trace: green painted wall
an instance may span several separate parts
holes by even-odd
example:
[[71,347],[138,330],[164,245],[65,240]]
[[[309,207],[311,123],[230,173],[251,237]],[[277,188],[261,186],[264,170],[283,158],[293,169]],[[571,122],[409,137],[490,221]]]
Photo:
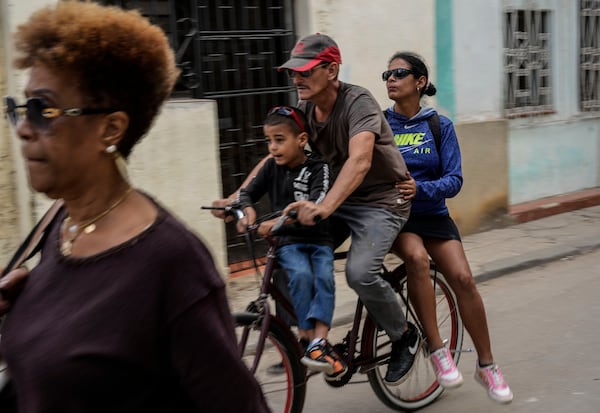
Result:
[[437,100],[439,108],[448,115],[451,119],[455,119],[455,96],[453,50],[453,21],[452,17],[453,13],[451,0],[435,0],[435,32],[436,80],[434,83],[437,88]]

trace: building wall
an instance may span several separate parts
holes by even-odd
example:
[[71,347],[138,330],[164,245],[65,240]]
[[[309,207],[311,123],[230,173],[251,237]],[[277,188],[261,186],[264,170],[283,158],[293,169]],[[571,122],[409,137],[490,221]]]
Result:
[[507,151],[508,141],[507,135],[508,121],[500,119],[487,121],[458,123],[455,127],[461,149],[463,178],[463,186],[458,196],[447,201],[450,212],[463,234],[467,234],[504,225],[509,222],[507,218],[508,192],[509,188],[507,179],[508,169]]
[[[579,108],[579,7],[578,2],[564,2],[553,0],[538,1],[533,6],[551,10],[552,44],[551,49],[553,101],[555,114],[527,119],[515,119],[510,121],[509,142],[509,158],[510,204],[516,204],[546,197],[600,186],[599,174],[600,166],[600,113],[582,113]],[[523,6],[522,2],[513,0],[509,3],[514,6]]]
[[563,122],[519,128],[515,128],[510,131],[509,146],[510,171],[509,175],[511,204],[516,204],[532,200],[599,186],[600,182],[598,173],[600,162],[600,126],[597,119],[589,119],[576,122]]
[[456,123],[500,119],[504,118],[503,109],[504,99],[503,48],[503,13],[508,8],[550,10],[552,88],[554,113],[524,118],[509,119],[506,133],[508,197],[507,202],[511,205],[588,188],[600,186],[598,175],[600,168],[600,113],[581,113],[579,109],[579,6],[577,1],[545,0],[496,0],[481,2],[470,0],[453,0],[454,32],[454,42]]
[[460,0],[452,0],[452,11],[453,19],[452,44],[454,67],[454,81],[456,122],[467,122],[486,121],[504,118],[502,111],[503,103],[503,48],[502,9],[501,1],[496,0],[488,1]]
[[145,191],[156,198],[183,221],[202,238],[211,250],[219,268],[225,273],[227,266],[224,226],[222,221],[213,217],[209,211],[202,210],[200,206],[210,206],[213,200],[220,198],[222,190],[217,119],[217,103],[212,100],[171,100],[164,106],[160,115],[149,133],[132,152],[129,170],[133,185]]

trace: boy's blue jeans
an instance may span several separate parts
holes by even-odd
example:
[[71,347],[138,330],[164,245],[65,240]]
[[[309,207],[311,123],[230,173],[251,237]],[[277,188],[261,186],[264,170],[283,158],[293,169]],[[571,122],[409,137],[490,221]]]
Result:
[[334,259],[333,250],[330,246],[298,243],[281,246],[276,251],[277,259],[281,267],[286,270],[289,280],[289,290],[298,320],[298,327],[307,330],[314,329],[316,319],[327,325],[331,326],[335,304],[335,284],[333,272],[333,265]]

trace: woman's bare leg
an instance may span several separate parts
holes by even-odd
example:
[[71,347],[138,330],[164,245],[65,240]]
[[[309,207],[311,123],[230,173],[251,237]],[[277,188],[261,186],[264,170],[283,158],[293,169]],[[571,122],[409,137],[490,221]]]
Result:
[[407,282],[409,295],[417,316],[420,321],[427,339],[429,350],[434,351],[442,347],[443,343],[438,330],[436,309],[435,294],[429,273],[429,256],[420,236],[410,233],[400,233],[393,246],[393,251],[404,261],[407,272]]
[[493,362],[493,358],[487,321],[484,304],[475,283],[461,242],[456,240],[430,240],[425,243],[430,255],[456,295],[460,314],[466,329],[472,339],[478,355],[479,362],[483,365]]

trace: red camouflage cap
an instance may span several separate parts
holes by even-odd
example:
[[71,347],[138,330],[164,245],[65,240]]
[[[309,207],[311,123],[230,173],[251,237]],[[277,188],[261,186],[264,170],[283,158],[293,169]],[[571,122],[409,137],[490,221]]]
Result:
[[302,38],[297,42],[291,53],[291,58],[276,70],[291,69],[297,71],[301,71],[310,70],[321,62],[335,62],[341,65],[341,55],[337,44],[332,38],[324,34],[316,33]]

